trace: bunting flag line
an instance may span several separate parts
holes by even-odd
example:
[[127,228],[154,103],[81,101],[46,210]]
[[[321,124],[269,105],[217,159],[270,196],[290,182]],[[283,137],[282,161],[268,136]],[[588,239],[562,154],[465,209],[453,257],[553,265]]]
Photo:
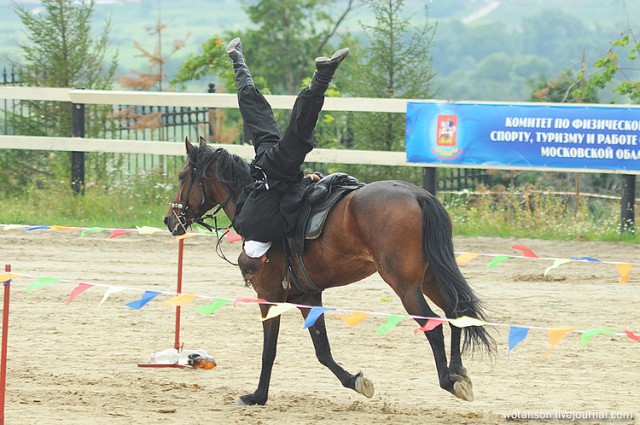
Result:
[[[167,229],[150,226],[136,226],[135,229],[112,228],[108,228],[96,226],[92,227],[65,226],[57,225],[32,225],[6,224],[0,224],[0,228],[6,231],[13,230],[24,229],[28,231],[37,231],[41,230],[52,231],[80,231],[80,237],[84,237],[93,233],[109,232],[108,239],[114,239],[129,233],[137,233],[140,235],[149,235],[161,232],[169,233]],[[198,232],[189,232],[174,239],[177,240],[199,235],[212,235],[218,237],[220,232],[226,232],[226,239],[230,242],[235,242],[243,240],[237,233],[231,232],[229,228],[216,228],[213,233],[200,225],[194,224],[193,227]]]
[[[640,265],[640,263],[625,261],[603,261],[593,257],[585,256],[573,256],[569,258],[539,257],[530,247],[515,244],[511,248],[520,251],[523,255],[490,254],[467,252],[456,252],[458,266],[465,266],[471,261],[481,256],[491,257],[491,261],[486,265],[488,269],[495,268],[508,259],[525,259],[549,261],[554,262],[548,267],[543,271],[545,276],[562,265],[572,262],[608,264],[614,265],[618,273],[618,283],[625,285],[630,278],[633,265]],[[149,235],[161,232],[165,232],[169,235],[167,230],[151,226],[138,226],[134,229],[130,229],[95,227],[87,227],[52,225],[36,225],[0,224],[0,228],[6,231],[22,229],[28,231],[80,231],[80,236],[84,237],[91,233],[109,232],[108,239],[115,239],[126,234],[135,233],[142,235]],[[219,237],[221,230],[229,243],[241,242],[242,237],[234,233],[227,228],[217,228],[213,233],[198,225],[193,225],[197,232],[189,232],[177,237],[172,237],[171,242],[202,235],[211,235]]]
[[[414,333],[427,332],[446,322],[453,326],[461,328],[476,326],[507,327],[509,331],[508,347],[509,353],[527,338],[531,330],[546,330],[549,344],[544,356],[549,356],[559,343],[570,333],[580,334],[580,347],[584,348],[593,339],[599,335],[622,337],[640,343],[640,333],[629,330],[618,332],[609,328],[599,327],[580,330],[567,326],[546,328],[544,327],[485,322],[479,319],[466,316],[454,318],[423,317],[404,314],[396,314],[340,309],[332,307],[300,305],[289,303],[274,303],[258,298],[227,298],[146,290],[139,288],[128,288],[95,283],[79,282],[72,290],[66,304],[71,303],[80,294],[93,287],[107,288],[98,306],[99,308],[112,294],[128,290],[142,293],[139,299],[126,304],[130,309],[139,310],[156,298],[162,295],[169,296],[168,300],[164,301],[163,306],[179,306],[186,305],[201,299],[214,300],[209,304],[194,308],[203,315],[207,316],[228,304],[247,303],[266,304],[270,306],[268,313],[262,320],[264,321],[283,314],[290,310],[298,308],[308,310],[304,328],[312,327],[320,316],[330,311],[340,313],[332,316],[344,321],[349,327],[354,327],[370,316],[386,317],[385,323],[376,327],[376,334],[383,335],[395,328],[405,318],[415,319],[419,321],[426,320],[424,326],[414,329]],[[28,284],[25,292],[30,295],[34,290],[60,283],[73,283],[73,281],[51,277],[35,277],[17,273],[0,273],[0,279],[8,279],[19,282],[23,279],[30,279],[34,282]]]

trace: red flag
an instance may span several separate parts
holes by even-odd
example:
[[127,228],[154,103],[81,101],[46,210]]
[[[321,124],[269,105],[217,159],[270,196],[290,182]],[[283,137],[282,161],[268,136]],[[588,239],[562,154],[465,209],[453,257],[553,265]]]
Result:
[[624,330],[625,334],[631,339],[635,341],[640,342],[640,335],[634,333],[628,330]]
[[122,235],[128,233],[132,231],[131,229],[115,229],[109,236],[108,238],[111,239]]
[[432,330],[441,325],[441,324],[446,321],[442,319],[428,319],[426,323],[421,327],[415,328],[414,331],[414,335],[416,335],[420,332],[427,332]]
[[515,245],[511,248],[518,250],[522,251],[522,252],[525,257],[534,258],[539,258],[530,248],[523,246],[519,245]]
[[66,303],[67,305],[71,303],[77,296],[91,287],[95,286],[94,285],[85,283],[79,283],[72,291],[68,300]]

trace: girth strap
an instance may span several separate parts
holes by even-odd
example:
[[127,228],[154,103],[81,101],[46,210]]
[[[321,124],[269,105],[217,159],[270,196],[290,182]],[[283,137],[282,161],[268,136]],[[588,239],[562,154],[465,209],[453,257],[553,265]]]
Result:
[[[322,292],[322,289],[318,288],[309,277],[303,262],[301,255],[299,255],[295,249],[295,241],[291,238],[287,237],[283,242],[283,248],[285,256],[288,274],[295,287],[304,294],[313,294]],[[296,272],[294,265],[294,260],[300,271],[301,277]]]

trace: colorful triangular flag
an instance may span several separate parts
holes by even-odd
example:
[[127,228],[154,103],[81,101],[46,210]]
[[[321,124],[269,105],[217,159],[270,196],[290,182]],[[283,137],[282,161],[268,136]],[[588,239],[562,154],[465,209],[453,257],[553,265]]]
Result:
[[575,329],[572,327],[558,327],[554,328],[550,328],[548,331],[548,336],[550,343],[549,349],[545,352],[545,356],[549,356],[553,350],[564,338],[568,333]]
[[350,327],[354,327],[365,319],[369,314],[368,312],[354,311],[348,316],[336,316],[343,321]]
[[620,276],[619,279],[619,283],[622,284],[626,284],[630,276],[631,271],[633,266],[631,265],[633,264],[616,264],[615,266]]
[[318,318],[328,310],[336,310],[333,308],[329,308],[321,306],[313,306],[309,311],[305,319],[304,325],[304,329],[307,329],[315,324]]
[[229,299],[217,299],[210,304],[203,306],[199,306],[194,309],[204,316],[210,315],[225,305],[229,304],[232,301]]
[[599,328],[595,329],[590,329],[586,330],[582,333],[581,342],[581,347],[585,347],[594,337],[601,334],[610,335],[615,335],[615,331],[611,329],[605,328]]
[[156,297],[161,294],[159,292],[146,290],[141,296],[140,299],[131,302],[126,304],[126,306],[131,308],[135,310],[139,310]]
[[34,282],[27,286],[26,291],[27,294],[30,294],[33,290],[46,286],[52,285],[57,283],[61,280],[59,278],[43,277],[38,277]]
[[520,326],[510,326],[509,330],[508,349],[509,353],[521,342],[526,338],[528,334],[529,328]]
[[72,291],[66,303],[68,305],[80,294],[90,288],[94,286],[95,285],[84,283],[79,283]]
[[492,261],[487,264],[487,268],[491,268],[495,267],[505,261],[509,258],[509,256],[503,255],[497,255]]
[[378,327],[375,334],[381,335],[386,333],[392,330],[398,325],[400,321],[404,319],[408,315],[389,315],[386,322]]
[[429,318],[423,326],[414,329],[414,335],[416,335],[421,332],[428,332],[436,328],[446,321],[447,320],[435,318]]
[[162,306],[183,306],[192,302],[199,297],[194,294],[178,294],[178,295],[165,301]]
[[261,321],[265,321],[275,317],[279,316],[287,311],[288,311],[297,307],[295,304],[285,303],[278,303],[270,307],[268,312],[266,316]]

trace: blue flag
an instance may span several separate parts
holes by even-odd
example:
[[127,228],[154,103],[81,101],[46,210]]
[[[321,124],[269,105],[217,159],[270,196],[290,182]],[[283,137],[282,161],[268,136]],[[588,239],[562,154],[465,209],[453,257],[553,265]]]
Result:
[[526,338],[528,334],[529,328],[516,326],[511,326],[509,330],[509,335],[508,348],[511,352],[516,346]]
[[320,306],[313,306],[310,310],[305,320],[304,327],[306,329],[314,325],[318,318],[325,312],[329,310],[335,310],[335,308],[328,308]]
[[145,306],[145,305],[160,294],[160,292],[152,291],[145,291],[142,295],[139,300],[134,301],[127,304],[125,305],[135,310],[138,310]]

